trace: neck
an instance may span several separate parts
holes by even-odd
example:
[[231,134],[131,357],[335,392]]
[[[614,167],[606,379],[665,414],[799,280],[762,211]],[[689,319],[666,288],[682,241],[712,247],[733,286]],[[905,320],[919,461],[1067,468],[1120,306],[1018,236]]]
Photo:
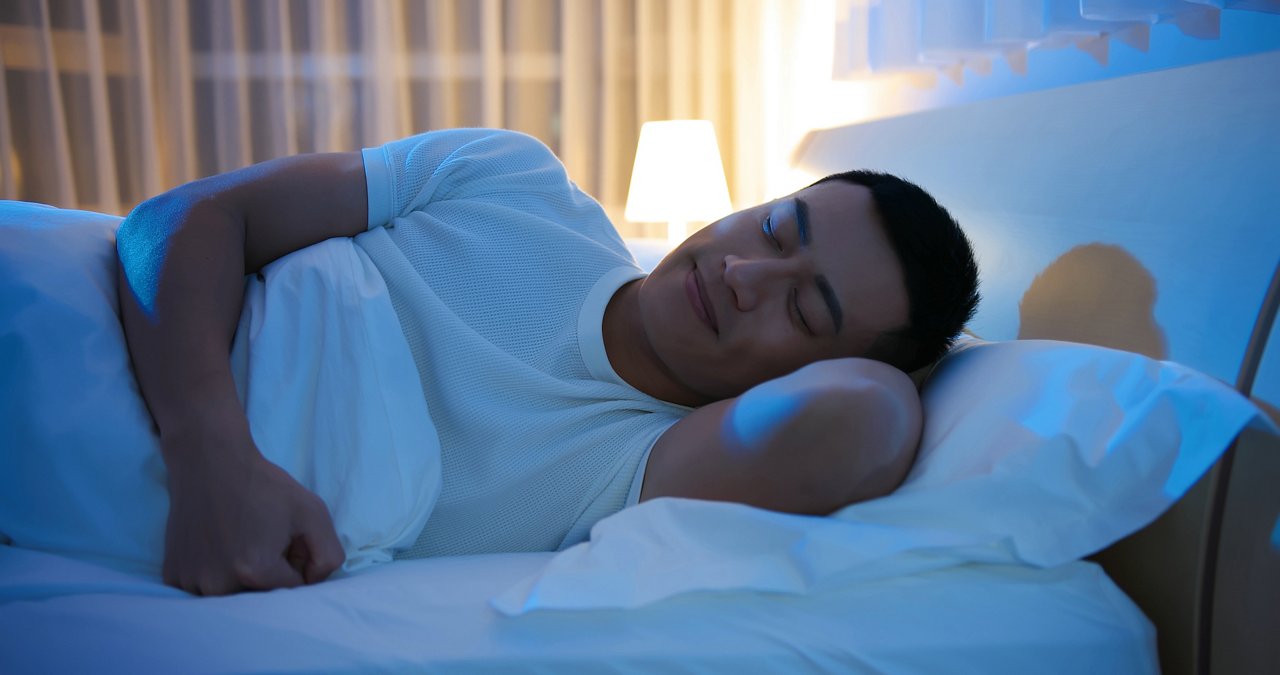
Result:
[[631,386],[648,395],[667,402],[692,407],[706,403],[705,399],[681,383],[654,351],[645,331],[640,302],[640,288],[646,279],[642,278],[628,283],[618,290],[611,299],[605,310],[602,330],[607,357],[615,372]]

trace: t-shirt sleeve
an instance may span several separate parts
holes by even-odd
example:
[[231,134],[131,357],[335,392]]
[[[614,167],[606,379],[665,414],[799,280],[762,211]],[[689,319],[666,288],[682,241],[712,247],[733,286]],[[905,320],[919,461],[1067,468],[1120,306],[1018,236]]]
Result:
[[412,136],[362,151],[368,195],[368,229],[389,225],[398,218],[438,200],[472,198],[489,194],[506,194],[564,187],[568,180],[562,164],[545,145],[533,137],[515,131],[496,129],[445,129]]

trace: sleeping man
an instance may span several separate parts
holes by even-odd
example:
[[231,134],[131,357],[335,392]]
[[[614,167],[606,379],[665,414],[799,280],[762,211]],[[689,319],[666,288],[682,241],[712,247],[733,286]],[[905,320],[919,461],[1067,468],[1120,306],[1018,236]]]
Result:
[[351,237],[384,278],[442,446],[443,488],[424,529],[400,557],[564,548],[586,538],[592,523],[632,503],[668,496],[731,501],[794,513],[821,514],[895,490],[911,466],[922,426],[918,395],[906,373],[940,357],[976,307],[977,271],[969,244],[952,217],[921,189],[889,175],[860,172],[832,176],[789,196],[727,216],[691,236],[645,276],[598,205],[571,183],[556,156],[533,138],[509,131],[462,129],[426,133],[358,153],[314,154],[279,159],[187,184],[138,205],[117,230],[122,321],[139,386],[159,432],[169,494],[163,573],[165,582],[202,595],[286,587],[323,580],[344,562],[326,504],[258,451],[227,360],[241,311],[246,275],[292,252],[335,237]]

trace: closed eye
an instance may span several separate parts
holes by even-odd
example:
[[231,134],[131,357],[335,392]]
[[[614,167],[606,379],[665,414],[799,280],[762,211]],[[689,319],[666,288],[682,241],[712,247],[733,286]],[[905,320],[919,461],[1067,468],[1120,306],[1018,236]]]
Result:
[[782,247],[775,233],[772,221],[771,215],[765,217],[762,226],[762,228],[765,234],[777,250],[781,251]]
[[802,313],[798,299],[798,289],[793,288],[791,292],[791,304],[795,315],[801,325],[803,326],[804,330],[812,336],[816,336],[815,332],[809,324]]

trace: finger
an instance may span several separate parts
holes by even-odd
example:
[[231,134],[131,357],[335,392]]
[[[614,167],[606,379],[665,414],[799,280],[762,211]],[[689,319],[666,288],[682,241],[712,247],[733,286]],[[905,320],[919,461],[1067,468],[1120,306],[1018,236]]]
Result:
[[310,554],[304,541],[301,537],[294,537],[285,553],[286,559],[290,566],[301,574],[305,572],[305,567],[310,558]]
[[204,595],[200,582],[196,579],[192,579],[190,574],[183,574],[178,569],[178,564],[170,558],[166,558],[162,570],[162,579],[164,584],[178,589],[193,595]]
[[170,561],[170,557],[166,556],[162,570],[162,579],[164,584],[170,586],[186,590],[175,568],[174,564]]
[[303,540],[308,552],[305,565],[302,570],[306,583],[311,584],[325,580],[345,562],[345,554],[335,535],[330,533],[314,536],[304,533]]
[[319,582],[327,578],[345,562],[346,556],[328,513],[327,508],[311,513],[299,535],[307,553],[303,573],[306,583],[310,584]]
[[186,590],[194,594],[202,596],[220,596],[233,594],[243,589],[242,585],[232,578],[224,574],[216,574],[208,573]]
[[259,562],[253,566],[237,568],[236,575],[243,588],[249,590],[271,590],[279,588],[293,588],[303,584],[303,576],[288,564],[284,557],[280,556],[267,559]]

